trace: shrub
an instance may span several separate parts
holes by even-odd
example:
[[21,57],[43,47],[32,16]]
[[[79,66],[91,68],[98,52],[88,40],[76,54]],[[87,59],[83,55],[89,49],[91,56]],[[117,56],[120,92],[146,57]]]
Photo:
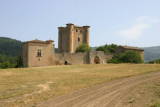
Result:
[[109,63],[142,63],[143,62],[141,57],[139,53],[134,51],[128,51],[118,54],[114,55],[112,59],[107,62]]
[[83,44],[79,46],[76,50],[76,52],[87,52],[91,50],[91,49],[87,44]]
[[160,64],[160,59],[156,59],[158,60],[154,60],[147,63],[151,64]]
[[115,44],[107,45],[106,43],[106,45],[98,47],[96,50],[97,51],[104,51],[106,53],[113,53],[111,54],[116,53],[116,51],[118,47],[119,46]]
[[9,62],[2,62],[4,63],[0,63],[0,68],[4,69],[7,68],[13,68],[17,65],[15,64],[13,64]]
[[7,68],[12,68],[23,67],[22,58],[23,57],[18,56],[20,57],[15,57],[3,55],[0,55],[0,68],[4,68],[2,69]]

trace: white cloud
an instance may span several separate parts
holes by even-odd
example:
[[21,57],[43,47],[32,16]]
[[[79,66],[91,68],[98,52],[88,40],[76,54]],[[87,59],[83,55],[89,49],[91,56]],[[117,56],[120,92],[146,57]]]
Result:
[[144,32],[149,29],[152,28],[153,25],[159,23],[160,21],[159,19],[155,17],[141,16],[137,18],[135,24],[134,23],[131,27],[118,31],[117,34],[127,39],[137,39],[142,36],[143,36]]

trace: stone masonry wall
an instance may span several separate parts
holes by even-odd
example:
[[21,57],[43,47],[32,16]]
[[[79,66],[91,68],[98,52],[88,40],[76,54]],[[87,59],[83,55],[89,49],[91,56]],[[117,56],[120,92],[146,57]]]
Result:
[[[43,66],[47,66],[54,65],[55,64],[53,50],[53,46],[52,44],[36,43],[27,43],[24,45],[23,54],[24,52],[23,57],[24,66],[29,67],[34,67]],[[38,49],[39,50],[41,50],[41,56],[37,56]]]
[[55,55],[57,64],[65,64],[66,61],[68,64],[87,64],[88,62],[88,57],[87,53],[58,53],[56,54]]

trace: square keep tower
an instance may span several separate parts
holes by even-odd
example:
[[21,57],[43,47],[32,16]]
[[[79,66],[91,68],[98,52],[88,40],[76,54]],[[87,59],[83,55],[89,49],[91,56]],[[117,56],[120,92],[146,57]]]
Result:
[[59,52],[75,53],[75,52],[77,48],[78,47],[82,44],[87,44],[89,47],[89,30],[90,26],[76,26],[73,24],[66,24],[66,27],[58,27],[59,32],[58,36],[59,34],[58,38],[59,36],[58,41],[58,46]]

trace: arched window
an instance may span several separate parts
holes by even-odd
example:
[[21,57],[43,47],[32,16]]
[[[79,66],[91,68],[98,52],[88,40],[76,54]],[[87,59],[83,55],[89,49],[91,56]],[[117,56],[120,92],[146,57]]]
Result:
[[37,53],[37,57],[42,57],[42,54],[41,49],[38,49]]

